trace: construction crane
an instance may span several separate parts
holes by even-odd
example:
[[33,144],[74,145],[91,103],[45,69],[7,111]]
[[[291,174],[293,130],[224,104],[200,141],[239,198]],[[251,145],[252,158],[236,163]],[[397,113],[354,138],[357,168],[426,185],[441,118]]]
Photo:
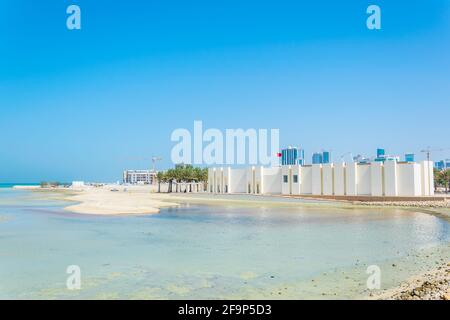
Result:
[[151,168],[154,172],[156,168],[156,162],[162,160],[162,158],[158,156],[152,156],[151,158],[143,157],[139,157],[127,158],[127,160],[140,161],[149,161],[149,159],[152,163]]
[[[429,146],[425,149],[419,152],[426,153],[428,166],[431,164],[429,162],[431,158],[431,152],[439,152],[447,150],[450,150],[450,148],[445,148],[431,149]],[[430,195],[431,193],[431,184],[429,188]],[[429,167],[428,169],[430,169]]]
[[344,157],[346,157],[347,155],[351,155],[350,156],[353,161],[353,156],[352,152],[347,152],[343,154],[340,156],[341,163],[342,161],[343,163]]
[[157,161],[161,161],[163,159],[160,157],[156,156],[152,156],[151,160],[152,162],[152,170],[155,171],[156,163]]
[[426,153],[427,159],[427,161],[430,161],[431,156],[431,152],[439,152],[447,150],[450,150],[450,148],[445,148],[431,149],[429,146],[425,149],[420,151],[420,152],[425,153]]

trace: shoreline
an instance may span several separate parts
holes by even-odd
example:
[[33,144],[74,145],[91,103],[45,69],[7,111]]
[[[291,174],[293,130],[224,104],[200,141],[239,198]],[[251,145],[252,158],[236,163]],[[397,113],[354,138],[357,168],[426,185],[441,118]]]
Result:
[[161,197],[155,197],[145,189],[134,188],[134,189],[119,187],[110,185],[106,185],[101,187],[85,187],[77,189],[57,188],[42,188],[32,189],[33,192],[46,194],[48,198],[72,203],[64,206],[64,210],[72,213],[92,215],[126,215],[155,214],[159,213],[161,208],[180,206],[178,203],[168,201]]
[[400,285],[370,296],[369,300],[450,300],[450,261],[446,262],[443,262],[437,267],[420,274],[415,275],[403,281]]
[[326,198],[272,195],[236,194],[213,194],[205,192],[193,193],[159,193],[155,191],[155,186],[123,186],[107,184],[99,187],[86,186],[81,188],[42,188],[38,186],[14,186],[13,189],[36,192],[52,192],[62,194],[58,199],[77,203],[65,207],[66,211],[83,214],[116,215],[125,214],[156,214],[162,208],[179,206],[182,202],[212,205],[238,204],[245,206],[259,206],[263,205],[292,206],[324,207],[349,209],[356,208],[369,208],[413,210],[438,216],[450,221],[450,201],[444,198],[438,201],[430,200],[408,201],[359,201],[330,199]]
[[[431,209],[447,209],[450,216],[450,195],[439,195],[431,197],[417,197],[417,199],[410,197],[398,197],[398,200],[393,197],[375,197],[372,199],[367,196],[354,196],[350,197],[342,196],[317,196],[307,195],[251,194],[242,193],[234,194],[217,194],[206,192],[174,192],[170,193],[164,192],[157,192],[157,185],[139,185],[127,186],[111,184],[104,184],[96,187],[90,186],[86,186],[75,188],[70,188],[54,187],[44,188],[38,185],[13,185],[11,189],[34,191],[75,192],[89,193],[90,191],[103,190],[126,191],[132,193],[145,193],[150,196],[153,200],[161,200],[165,201],[169,199],[216,203],[221,202],[244,203],[269,203],[288,204],[290,203],[305,204],[309,203],[335,205],[346,207],[390,207],[394,208]],[[80,197],[80,201],[84,201],[84,197]]]
[[[63,209],[67,211],[82,214],[109,215],[154,214],[159,213],[161,208],[176,207],[184,203],[189,203],[211,205],[222,205],[231,204],[247,206],[279,206],[288,207],[292,206],[325,207],[340,209],[369,208],[413,210],[437,216],[449,220],[450,212],[447,208],[420,206],[415,202],[415,206],[397,205],[391,202],[385,203],[372,202],[366,203],[359,203],[318,199],[308,199],[270,196],[248,195],[214,195],[207,193],[162,193],[150,192],[149,188],[143,186],[137,187],[129,187],[110,185],[100,187],[85,187],[81,189],[53,188],[45,189],[41,188],[23,189],[38,192],[47,193],[50,198],[72,202]],[[398,286],[368,295],[367,299],[388,300],[420,300],[433,299],[450,300],[450,260],[444,257],[438,266],[430,266],[426,269],[402,281]]]

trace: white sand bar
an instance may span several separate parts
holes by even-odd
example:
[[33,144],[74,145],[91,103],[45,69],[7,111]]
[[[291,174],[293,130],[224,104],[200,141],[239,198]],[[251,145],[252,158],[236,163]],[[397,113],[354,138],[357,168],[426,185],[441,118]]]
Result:
[[146,188],[138,189],[131,189],[120,187],[105,186],[97,188],[84,188],[78,192],[78,194],[66,197],[67,200],[78,202],[77,204],[71,205],[64,209],[71,212],[86,214],[110,215],[129,214],[148,214],[157,213],[164,207],[178,206],[178,204],[165,201],[160,195],[152,194]]

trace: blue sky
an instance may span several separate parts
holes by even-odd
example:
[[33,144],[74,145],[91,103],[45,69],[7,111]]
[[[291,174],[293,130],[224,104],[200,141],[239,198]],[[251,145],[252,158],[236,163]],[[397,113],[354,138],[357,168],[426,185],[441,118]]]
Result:
[[[281,1],[195,1],[13,0],[2,0],[0,4],[0,182],[26,182],[46,180],[70,181],[74,179],[114,181],[120,179],[122,168],[148,168],[150,161],[138,160],[153,154],[163,156],[160,168],[170,167],[171,133],[176,128],[192,129],[194,120],[202,120],[205,128],[280,128],[281,145],[302,145],[310,159],[311,152],[331,148],[335,160],[348,151],[371,156],[377,147],[385,147],[390,154],[417,153],[426,146],[450,148],[448,133],[450,114],[450,2],[446,0],[420,1]],[[80,5],[82,13],[82,30],[69,31],[66,27],[66,7],[71,4]],[[378,4],[382,11],[382,30],[372,31],[366,28],[366,9],[369,4]],[[435,154],[434,159],[450,157],[448,151]]]

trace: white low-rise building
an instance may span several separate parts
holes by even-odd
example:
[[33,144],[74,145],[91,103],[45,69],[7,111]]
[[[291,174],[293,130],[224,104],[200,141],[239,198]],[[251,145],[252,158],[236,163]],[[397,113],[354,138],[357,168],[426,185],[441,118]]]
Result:
[[83,189],[85,185],[84,181],[73,181],[71,185],[71,188],[74,189]]
[[434,195],[433,165],[432,161],[412,162],[398,162],[393,160],[383,162],[361,163],[314,164],[302,166],[298,165],[274,167],[255,166],[246,168],[215,167],[208,170],[208,191],[212,193],[238,193],[261,194],[306,195],[347,196],[392,196],[415,197]]
[[150,170],[125,170],[123,173],[123,183],[128,184],[156,184],[156,175],[157,175],[156,171]]

